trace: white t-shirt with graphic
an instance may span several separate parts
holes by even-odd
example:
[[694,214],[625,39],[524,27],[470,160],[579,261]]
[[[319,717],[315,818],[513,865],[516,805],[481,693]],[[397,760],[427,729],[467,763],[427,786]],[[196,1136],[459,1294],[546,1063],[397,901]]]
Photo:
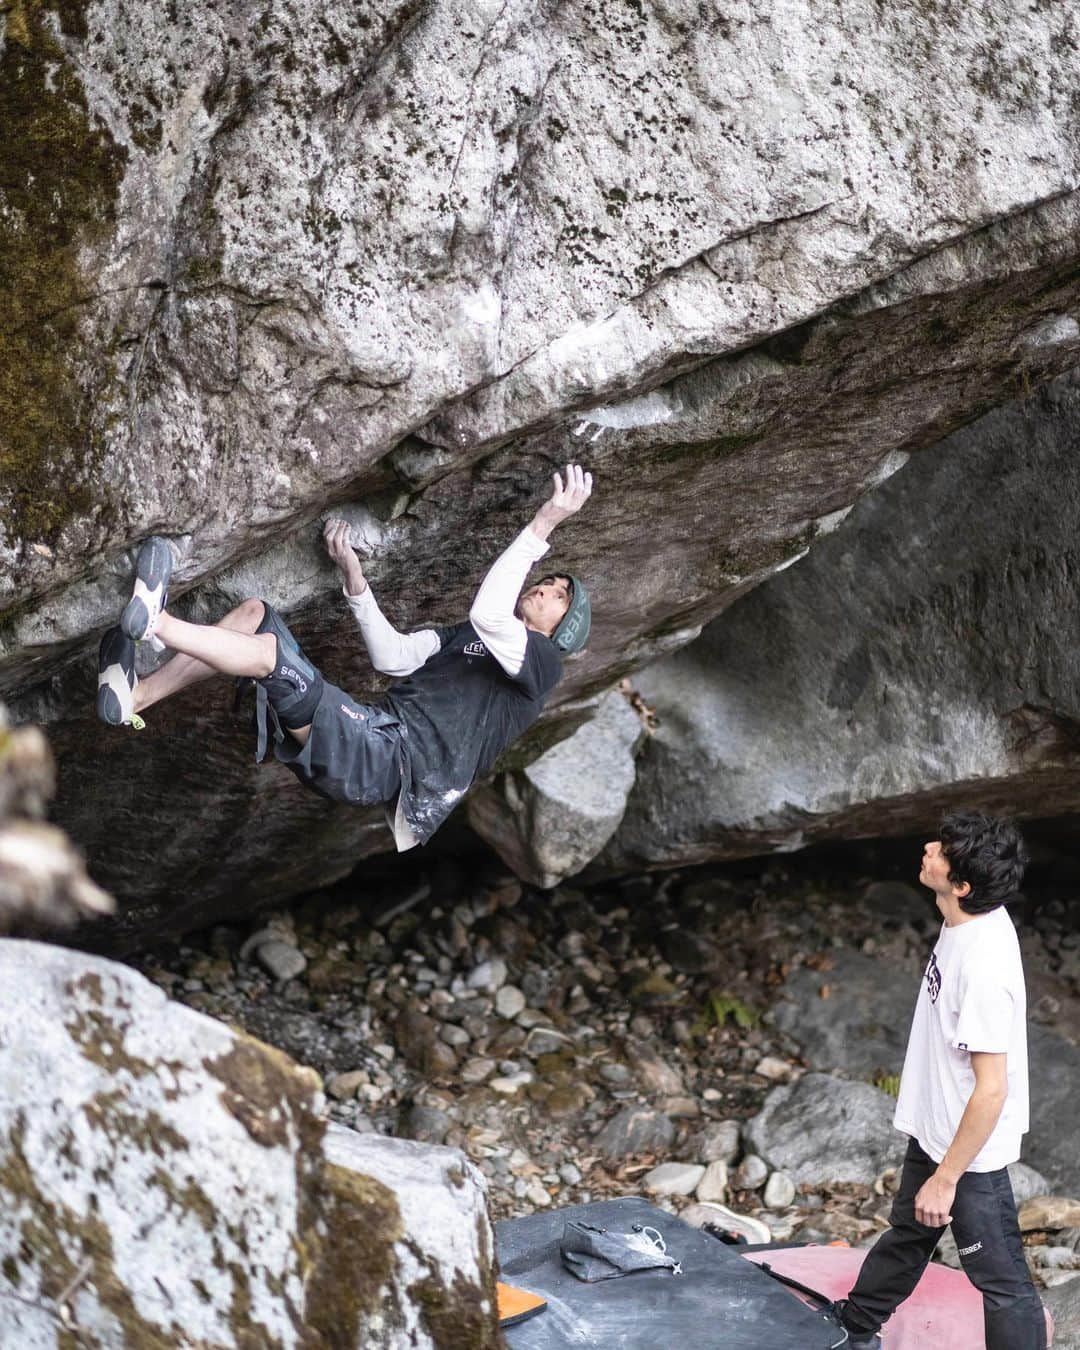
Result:
[[915,1138],[927,1154],[939,1164],[951,1144],[975,1084],[970,1055],[975,1051],[1007,1054],[1008,1096],[991,1136],[967,1170],[977,1172],[994,1171],[1019,1159],[1022,1135],[1028,1130],[1028,1083],[1025,985],[1018,939],[1008,911],[1002,907],[952,927],[943,926],[927,966],[910,1033],[894,1122],[897,1129]]

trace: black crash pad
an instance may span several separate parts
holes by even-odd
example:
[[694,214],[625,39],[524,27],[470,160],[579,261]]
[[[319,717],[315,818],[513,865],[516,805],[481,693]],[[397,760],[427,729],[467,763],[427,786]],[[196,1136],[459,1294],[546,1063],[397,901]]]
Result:
[[[790,1292],[728,1246],[636,1196],[547,1211],[495,1224],[496,1248],[503,1280],[540,1294],[549,1301],[546,1311],[504,1332],[511,1350],[561,1350],[565,1347],[594,1347],[598,1350],[768,1350],[831,1350],[840,1333]],[[669,1253],[682,1262],[683,1275],[676,1276],[665,1270],[649,1270],[588,1285],[563,1267],[558,1245],[567,1220],[577,1220],[618,1231],[629,1231],[634,1222],[652,1226],[664,1236]]]

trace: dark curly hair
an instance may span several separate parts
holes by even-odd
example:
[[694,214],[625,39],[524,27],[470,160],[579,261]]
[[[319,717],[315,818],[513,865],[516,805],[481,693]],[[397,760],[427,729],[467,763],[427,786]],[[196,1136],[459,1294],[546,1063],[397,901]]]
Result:
[[1020,898],[1019,889],[1029,857],[1021,835],[1014,823],[974,811],[958,810],[946,814],[940,824],[939,839],[950,868],[949,881],[956,887],[967,881],[971,888],[969,894],[959,901],[961,909],[970,914],[981,914]]

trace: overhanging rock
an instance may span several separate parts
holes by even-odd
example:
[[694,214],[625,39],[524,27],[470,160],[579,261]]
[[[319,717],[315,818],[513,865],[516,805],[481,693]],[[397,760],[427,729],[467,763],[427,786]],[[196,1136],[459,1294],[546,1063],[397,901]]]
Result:
[[319,1078],[282,1054],[166,998],[153,984],[122,965],[55,947],[6,939],[0,950],[0,1342],[61,1350],[74,1336],[108,1346],[265,1345],[393,1350],[498,1345],[490,1232],[481,1177],[458,1151],[390,1140],[366,1141],[327,1127],[317,1113]]
[[805,561],[773,580],[708,627],[699,642],[643,672],[637,683],[661,723],[643,751],[624,821],[600,863],[618,871],[797,848],[817,840],[903,833],[931,827],[949,805],[971,804],[1009,815],[1052,816],[1080,808],[1080,701],[1080,546],[1080,461],[1076,453],[1080,411],[1080,377],[1071,374],[1024,402],[994,412],[916,459],[851,514]]
[[363,697],[376,689],[317,543],[317,517],[343,506],[371,542],[373,587],[401,626],[461,618],[484,565],[530,511],[553,464],[585,453],[600,485],[590,511],[556,537],[560,564],[588,578],[598,620],[589,652],[570,666],[560,699],[588,696],[667,650],[812,543],[863,492],[976,411],[1075,364],[1080,283],[1080,153],[1067,7],[1017,12],[1001,0],[956,23],[924,11],[806,1],[771,18],[748,4],[707,18],[681,2],[606,19],[508,4],[481,17],[446,0],[366,9],[271,3],[254,22],[203,3],[173,11],[101,0],[78,9],[19,8],[2,19],[6,136],[21,149],[0,242],[13,282],[0,301],[4,513],[0,546],[0,682],[22,717],[47,719],[62,773],[57,812],[138,931],[186,927],[327,881],[390,839],[378,820],[307,800],[283,771],[249,764],[250,739],[228,719],[228,695],[197,690],[158,712],[138,741],[98,727],[90,712],[92,647],[123,601],[133,545],[154,530],[178,545],[178,612],[212,620],[247,593],[271,598],[330,676]]

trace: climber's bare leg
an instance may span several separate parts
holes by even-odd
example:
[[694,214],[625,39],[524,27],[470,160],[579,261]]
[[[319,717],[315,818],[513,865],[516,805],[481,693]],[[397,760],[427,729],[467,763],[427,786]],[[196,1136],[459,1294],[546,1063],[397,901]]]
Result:
[[[203,660],[176,647],[177,655],[139,682],[134,695],[136,711],[142,711],[156,703],[215,674],[222,673],[220,666]],[[207,632],[223,629],[253,637],[265,614],[265,608],[261,600],[249,599],[229,612],[215,625],[209,628],[200,625],[184,624],[183,629],[199,628]],[[269,639],[270,662],[273,660],[273,635],[259,635],[259,641]],[[173,616],[165,614],[165,628],[167,631]],[[176,646],[171,640],[167,645]]]
[[[256,633],[266,613],[262,600],[250,599],[231,611],[215,626],[187,623],[162,610],[155,626],[155,635],[178,654],[138,685],[134,694],[136,711],[140,711],[185,688],[216,674],[261,678],[273,672],[277,651],[274,633]],[[308,740],[309,726],[289,729],[289,734],[303,745]]]

